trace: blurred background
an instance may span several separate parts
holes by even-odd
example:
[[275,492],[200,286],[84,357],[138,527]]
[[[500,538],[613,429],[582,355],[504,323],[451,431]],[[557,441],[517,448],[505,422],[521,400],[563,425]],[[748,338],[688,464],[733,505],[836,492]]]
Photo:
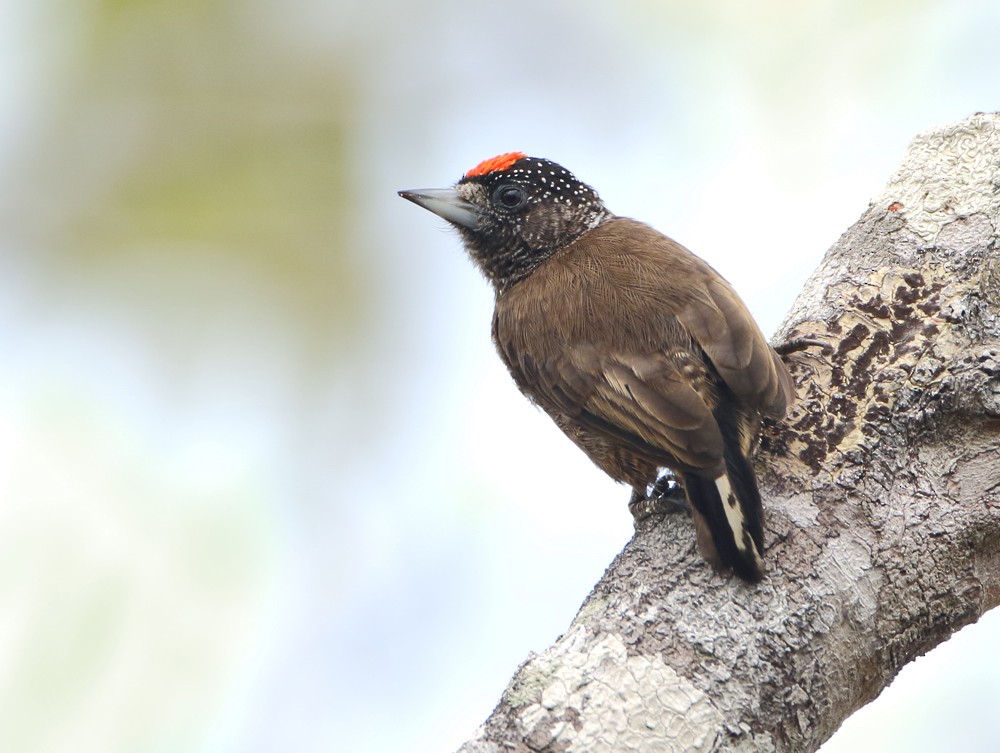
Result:
[[[823,253],[880,192],[913,134],[1000,105],[1000,6],[993,2],[712,0],[702,3],[509,0],[501,4],[327,0],[0,0],[0,750],[18,752],[451,751],[487,716],[520,661],[554,641],[631,532],[626,490],[611,483],[515,391],[488,341],[492,296],[443,222],[396,197],[396,189],[446,186],[483,158],[512,149],[552,158],[596,186],[612,210],[646,220],[697,251],[733,282],[768,333],[775,330]],[[1000,748],[1000,620],[993,614],[903,671],[881,698],[847,722],[823,751],[994,751]]]

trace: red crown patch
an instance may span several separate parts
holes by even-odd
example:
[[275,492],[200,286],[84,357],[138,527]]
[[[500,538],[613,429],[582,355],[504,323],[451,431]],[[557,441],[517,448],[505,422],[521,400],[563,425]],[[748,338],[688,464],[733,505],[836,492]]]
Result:
[[465,173],[464,177],[467,178],[486,175],[495,171],[501,171],[506,169],[519,160],[528,156],[521,152],[508,152],[483,161]]

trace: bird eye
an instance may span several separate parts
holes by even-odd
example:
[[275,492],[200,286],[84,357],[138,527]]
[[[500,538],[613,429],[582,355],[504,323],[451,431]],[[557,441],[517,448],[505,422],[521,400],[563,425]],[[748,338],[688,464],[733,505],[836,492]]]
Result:
[[503,207],[509,209],[514,209],[523,205],[526,201],[526,195],[523,189],[515,185],[503,185],[498,188],[494,195],[497,202]]

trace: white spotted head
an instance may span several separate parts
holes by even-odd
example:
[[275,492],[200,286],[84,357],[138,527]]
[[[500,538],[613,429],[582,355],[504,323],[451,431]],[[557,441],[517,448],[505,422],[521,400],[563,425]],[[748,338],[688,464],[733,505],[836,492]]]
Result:
[[522,279],[557,251],[573,242],[614,215],[607,209],[594,189],[578,180],[570,171],[549,160],[531,157],[519,152],[512,152],[488,159],[466,172],[453,189],[405,192],[401,195],[446,218],[457,228],[470,255],[486,276],[501,291]]

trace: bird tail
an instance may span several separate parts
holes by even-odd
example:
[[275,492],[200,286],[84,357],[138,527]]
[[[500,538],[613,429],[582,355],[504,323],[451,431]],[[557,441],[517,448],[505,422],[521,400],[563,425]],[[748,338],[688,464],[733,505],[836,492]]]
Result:
[[725,451],[725,470],[715,477],[684,473],[683,481],[698,531],[699,548],[706,559],[719,569],[730,569],[747,582],[758,582],[763,576],[763,513],[761,499],[750,460],[727,441]]

